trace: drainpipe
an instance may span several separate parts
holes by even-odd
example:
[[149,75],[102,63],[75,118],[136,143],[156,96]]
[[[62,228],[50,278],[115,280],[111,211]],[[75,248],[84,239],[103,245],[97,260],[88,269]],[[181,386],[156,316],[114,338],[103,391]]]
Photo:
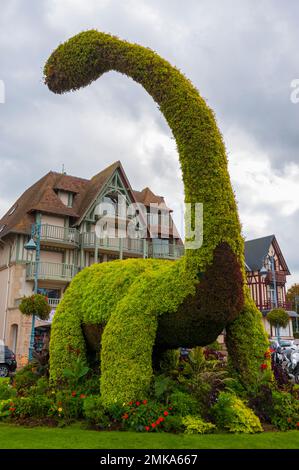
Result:
[[7,323],[8,307],[10,290],[11,274],[10,260],[11,258],[12,244],[5,242],[2,239],[1,242],[5,245],[9,246],[9,251],[8,260],[6,264],[6,266],[8,270],[8,276],[6,290],[6,294],[5,309],[3,327],[2,337],[5,345],[6,335],[6,327]]

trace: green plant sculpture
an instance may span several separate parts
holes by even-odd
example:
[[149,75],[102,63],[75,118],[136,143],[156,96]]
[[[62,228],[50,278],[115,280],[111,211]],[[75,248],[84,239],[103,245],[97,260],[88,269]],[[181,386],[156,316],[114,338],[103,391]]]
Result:
[[92,348],[101,350],[101,391],[104,404],[108,405],[118,401],[122,402],[146,395],[152,375],[152,355],[162,350],[180,346],[190,347],[212,343],[226,326],[228,348],[232,364],[245,385],[254,382],[259,372],[260,358],[267,349],[267,340],[261,321],[261,315],[249,297],[245,285],[243,243],[237,209],[230,181],[224,144],[212,112],[188,79],[178,70],[151,50],[91,29],[77,35],[58,47],[45,64],[45,82],[53,93],[62,93],[88,85],[105,73],[114,70],[126,75],[142,85],[158,105],[171,129],[176,141],[182,172],[186,203],[203,203],[203,242],[200,248],[186,250],[185,257],[175,262],[154,259],[116,261],[94,265],[85,269],[74,278],[55,314],[52,329],[50,349],[51,354],[50,365],[52,381],[58,380],[63,369],[76,361],[78,350],[82,359],[86,359],[86,350]]

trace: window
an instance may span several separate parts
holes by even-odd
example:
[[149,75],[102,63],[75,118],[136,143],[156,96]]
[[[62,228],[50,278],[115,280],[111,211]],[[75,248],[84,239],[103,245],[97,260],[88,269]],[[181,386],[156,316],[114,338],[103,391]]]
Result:
[[12,351],[16,354],[17,347],[18,331],[18,326],[17,324],[13,324],[12,326],[11,324],[11,347]]
[[69,192],[68,195],[68,199],[67,206],[69,207],[73,207],[73,195],[74,197],[73,193]]
[[157,255],[158,256],[165,256],[169,255],[169,240],[167,239],[155,239],[155,237],[152,241],[153,245],[153,254]]

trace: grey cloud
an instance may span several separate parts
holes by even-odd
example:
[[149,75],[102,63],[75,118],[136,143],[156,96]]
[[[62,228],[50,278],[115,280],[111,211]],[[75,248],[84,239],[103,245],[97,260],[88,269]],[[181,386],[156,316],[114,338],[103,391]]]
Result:
[[[85,29],[96,28],[151,47],[183,71],[193,82],[214,109],[229,152],[237,153],[247,143],[240,138],[237,148],[227,139],[231,129],[237,129],[253,141],[257,153],[266,154],[270,158],[273,172],[282,172],[286,164],[292,162],[298,165],[299,132],[299,105],[292,104],[290,98],[290,80],[299,77],[299,33],[298,29],[299,5],[297,1],[263,0],[191,0],[184,2],[177,0],[87,0],[79,1],[29,0],[11,0],[1,6],[0,31],[0,79],[5,80],[8,102],[0,107],[0,208],[4,209],[26,188],[50,169],[59,170],[63,162],[69,173],[89,177],[114,160],[121,159],[133,185],[138,188],[150,185],[157,193],[166,195],[170,205],[182,200],[182,186],[177,158],[170,130],[152,100],[141,87],[124,77],[111,73],[87,89],[69,95],[57,96],[50,93],[42,83],[42,67],[51,51],[71,35]],[[291,217],[282,218],[272,204],[264,208],[262,201],[258,211],[264,211],[271,218],[266,231],[276,233],[293,271],[299,272],[297,248],[298,212]],[[247,193],[235,183],[236,194],[240,202],[240,210],[245,212],[251,203]],[[152,145],[145,145],[143,135],[152,136]],[[255,233],[254,227],[243,227],[247,235]]]

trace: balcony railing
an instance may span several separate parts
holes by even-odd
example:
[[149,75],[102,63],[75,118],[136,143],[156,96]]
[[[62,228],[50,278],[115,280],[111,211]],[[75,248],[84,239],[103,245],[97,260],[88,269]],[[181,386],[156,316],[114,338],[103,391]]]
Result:
[[[285,285],[286,281],[286,274],[283,272],[277,272],[276,270],[275,275],[276,283],[278,284]],[[265,281],[266,284],[272,284],[273,282],[273,274],[270,270],[267,274]]]
[[97,243],[97,247],[107,250],[115,251],[119,252],[122,246],[123,252],[128,252],[136,254],[142,256],[144,251],[144,241],[140,239],[121,238],[111,238],[107,237],[103,238],[96,238],[95,232],[81,234],[81,244],[83,248],[88,248],[95,249],[95,243]]
[[81,233],[81,244],[83,248],[95,249],[95,242],[98,248],[119,252],[122,244],[122,249],[124,253],[129,253],[141,256],[145,253],[147,257],[166,259],[177,259],[184,255],[184,246],[180,245],[157,243],[149,242],[142,239],[126,238],[121,239],[117,238],[96,238],[95,232]]
[[79,244],[79,233],[77,229],[73,228],[69,228],[47,224],[41,224],[41,241],[50,242],[55,242],[55,244],[60,244],[78,246]]
[[184,255],[184,246],[182,245],[166,244],[165,245],[161,244],[157,244],[150,242],[148,244],[148,257],[154,258],[169,259],[178,259]]
[[[275,308],[276,308],[274,301],[270,300],[268,300],[261,305],[257,305],[260,310],[271,310]],[[278,300],[277,305],[278,308],[281,308],[287,310],[292,310],[292,302],[282,301]]]
[[48,298],[48,303],[52,308],[56,308],[58,305],[61,299],[55,298]]
[[[58,263],[42,262],[38,262],[38,280],[44,280],[69,281],[76,275],[78,271],[78,267],[72,264]],[[36,270],[36,262],[29,262],[26,267],[26,280],[33,280]]]

